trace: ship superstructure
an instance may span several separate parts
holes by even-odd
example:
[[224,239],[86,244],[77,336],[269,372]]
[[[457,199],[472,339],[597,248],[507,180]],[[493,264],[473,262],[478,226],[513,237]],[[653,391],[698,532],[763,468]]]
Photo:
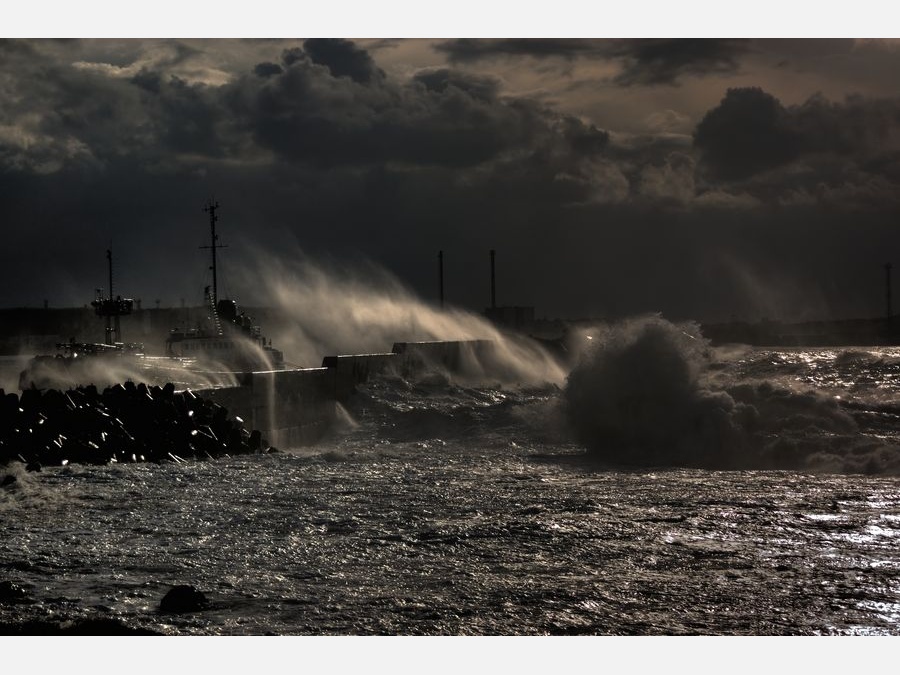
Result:
[[251,317],[245,314],[233,299],[218,299],[218,270],[217,251],[225,246],[220,243],[216,230],[218,202],[210,200],[203,210],[209,214],[210,234],[210,244],[200,248],[211,250],[212,285],[206,287],[204,293],[208,314],[205,323],[190,329],[174,330],[169,334],[166,343],[166,356],[191,360],[197,367],[215,371],[245,372],[284,369],[283,353],[273,347],[270,340],[263,336],[260,328]]

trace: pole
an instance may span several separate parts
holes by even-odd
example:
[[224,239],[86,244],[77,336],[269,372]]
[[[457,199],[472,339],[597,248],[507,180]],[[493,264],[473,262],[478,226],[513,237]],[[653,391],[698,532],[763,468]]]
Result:
[[440,306],[442,310],[444,307],[444,280],[443,257],[443,251],[441,250],[438,255],[439,267],[439,290]]
[[212,272],[212,299],[214,309],[217,305],[217,258],[216,249],[226,247],[218,244],[218,236],[216,233],[216,223],[218,219],[216,211],[219,207],[218,202],[211,198],[203,210],[209,214],[210,218],[210,228],[211,242],[210,246],[202,246],[201,249],[209,248],[211,251],[211,264],[210,268]]
[[218,203],[210,200],[205,209],[209,214],[210,218],[211,242],[210,248],[211,250],[211,267],[213,279],[213,306],[216,306],[217,300],[217,265],[216,246],[218,238],[216,231],[216,225],[217,217],[215,212],[218,207]]
[[111,249],[107,249],[106,256],[108,260],[109,287],[109,299],[112,300],[114,296],[113,291],[113,269],[112,256]]
[[[111,249],[106,250],[106,256],[108,261],[109,295],[110,308],[112,308],[113,296],[113,266]],[[107,313],[106,318],[106,344],[112,345],[115,341],[113,337],[112,318],[111,314]]]
[[491,248],[490,252],[491,286],[491,308],[496,310],[496,294],[495,271],[495,250]]
[[891,263],[887,263],[884,265],[885,273],[885,288],[886,310],[886,317],[889,325],[890,325],[892,314],[891,281],[891,271],[892,267]]

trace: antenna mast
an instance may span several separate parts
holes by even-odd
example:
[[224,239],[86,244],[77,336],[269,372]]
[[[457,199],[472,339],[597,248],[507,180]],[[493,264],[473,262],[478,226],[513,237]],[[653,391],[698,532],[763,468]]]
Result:
[[[118,312],[111,313],[115,318],[115,330],[112,329],[110,323],[113,316],[107,315],[106,320],[106,328],[107,344],[113,344],[120,340],[119,316]],[[106,255],[108,262],[109,286],[109,306],[113,307],[114,294],[113,293],[113,261],[111,249],[107,249]]]
[[120,316],[131,314],[133,306],[133,300],[128,298],[115,297],[113,289],[113,262],[112,251],[108,248],[106,255],[108,262],[109,295],[107,299],[103,298],[101,289],[97,289],[97,298],[91,304],[95,309],[95,313],[106,318],[106,336],[105,343],[112,346],[121,341]]
[[495,249],[490,249],[490,268],[491,290],[491,308],[496,310],[496,294],[495,271]]
[[439,267],[439,290],[440,306],[442,310],[444,307],[444,279],[443,256],[443,250],[441,250],[438,255]]
[[892,264],[887,262],[884,266],[885,274],[885,290],[886,312],[886,316],[889,327],[890,325],[893,312],[892,313],[891,280],[891,274]]
[[209,213],[210,220],[211,242],[210,246],[201,246],[200,249],[211,249],[211,255],[212,287],[212,295],[213,307],[217,307],[217,258],[216,249],[228,247],[227,246],[218,244],[218,236],[216,233],[216,223],[218,219],[216,211],[219,207],[219,203],[211,197],[202,211]]

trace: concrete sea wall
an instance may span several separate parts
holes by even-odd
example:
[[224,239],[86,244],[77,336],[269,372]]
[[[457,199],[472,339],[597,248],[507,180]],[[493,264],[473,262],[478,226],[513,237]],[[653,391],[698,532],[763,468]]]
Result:
[[493,342],[486,340],[409,342],[395,343],[391,353],[325,356],[320,368],[312,368],[245,373],[239,376],[239,386],[196,390],[197,394],[226,408],[230,414],[239,417],[250,428],[259,430],[276,448],[311,444],[321,438],[335,420],[338,404],[345,403],[357,387],[377,375],[390,372],[407,378],[430,368],[441,368],[450,373],[464,373],[489,358],[494,348]]

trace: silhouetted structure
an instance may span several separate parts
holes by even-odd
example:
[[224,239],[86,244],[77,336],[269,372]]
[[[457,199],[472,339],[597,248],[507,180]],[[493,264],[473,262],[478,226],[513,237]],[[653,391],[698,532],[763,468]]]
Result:
[[490,249],[490,268],[491,290],[491,310],[496,309],[496,288],[495,265],[495,249]]
[[484,310],[484,315],[496,325],[523,332],[530,332],[534,325],[534,306],[504,306],[498,307],[496,301],[496,251],[491,248],[490,253],[491,306]]
[[171,331],[166,341],[166,355],[179,358],[190,358],[208,368],[238,372],[258,370],[284,369],[285,365],[282,351],[272,348],[271,341],[262,336],[260,327],[244,312],[240,311],[235,301],[230,299],[219,300],[217,294],[217,262],[216,249],[225,247],[219,243],[216,228],[218,203],[211,199],[203,210],[210,214],[210,245],[199,248],[211,250],[212,287],[207,286],[204,293],[209,307],[209,317],[205,324],[192,328]]
[[889,325],[891,324],[892,310],[891,287],[891,272],[892,266],[889,262],[884,265],[885,273],[885,288],[886,310],[886,318]]
[[115,297],[113,289],[113,266],[111,250],[107,250],[106,255],[108,262],[109,290],[109,298],[102,297],[102,289],[97,289],[97,298],[90,303],[95,309],[95,314],[106,318],[105,344],[114,345],[121,342],[120,316],[131,314],[134,301],[129,298]]
[[211,242],[210,246],[202,246],[201,249],[211,249],[211,255],[212,287],[212,304],[215,308],[217,304],[217,257],[216,250],[227,246],[218,244],[218,236],[216,233],[216,223],[218,219],[216,212],[219,206],[218,202],[211,198],[203,210],[209,214],[210,218]]
[[440,306],[443,310],[444,304],[444,279],[443,256],[443,251],[441,250],[438,255],[439,269],[438,271],[439,275],[439,292]]

